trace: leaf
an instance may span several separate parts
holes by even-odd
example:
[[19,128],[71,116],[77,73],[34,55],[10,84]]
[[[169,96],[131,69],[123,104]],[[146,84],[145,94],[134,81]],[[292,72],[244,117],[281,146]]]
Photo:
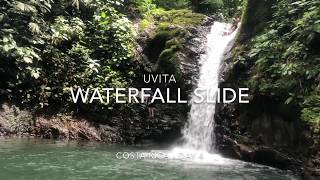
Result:
[[34,6],[24,3],[20,2],[16,2],[14,6],[15,9],[19,11],[27,12],[31,12],[36,13],[37,11],[37,10]]
[[293,98],[294,97],[289,97],[285,102],[285,104],[290,104],[292,102]]
[[78,11],[80,7],[80,0],[72,0],[72,5],[74,8],[75,6]]
[[39,60],[40,59],[41,59],[38,54],[34,53],[36,52],[31,51],[30,54],[34,57]]
[[9,42],[9,38],[7,37],[3,37],[3,41],[4,43]]
[[2,22],[5,16],[5,15],[0,13],[0,22]]
[[314,25],[312,29],[316,32],[319,33],[320,33],[320,24],[318,23]]
[[255,56],[259,53],[260,53],[261,49],[253,49],[249,52],[248,56],[251,58]]
[[3,49],[6,53],[7,52],[13,48],[10,48],[10,46],[6,45],[5,45],[4,44]]
[[102,18],[106,18],[107,16],[105,12],[102,12],[101,15]]
[[25,56],[24,58],[23,56],[23,61],[26,63],[33,63],[33,62],[32,58]]
[[31,76],[35,78],[36,79],[38,79],[40,77],[40,73],[38,72],[31,72]]
[[36,23],[31,22],[27,25],[29,26],[29,30],[34,34],[40,34],[41,30],[40,32],[40,28],[38,24]]

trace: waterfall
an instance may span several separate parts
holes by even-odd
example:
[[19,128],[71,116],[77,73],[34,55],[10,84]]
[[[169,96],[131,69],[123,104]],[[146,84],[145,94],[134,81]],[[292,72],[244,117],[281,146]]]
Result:
[[230,32],[231,25],[225,23],[215,22],[212,27],[210,32],[207,37],[207,49],[206,54],[202,55],[200,61],[201,65],[200,70],[200,74],[198,83],[197,88],[202,89],[197,93],[204,97],[204,101],[201,103],[196,103],[197,98],[199,101],[199,96],[193,95],[191,99],[191,108],[187,125],[183,131],[183,135],[185,140],[184,148],[209,152],[214,145],[215,140],[214,133],[214,119],[216,95],[218,88],[219,78],[218,80],[219,72],[219,68],[224,55],[226,49],[231,40],[233,40],[236,34],[236,30],[227,36],[225,32]]

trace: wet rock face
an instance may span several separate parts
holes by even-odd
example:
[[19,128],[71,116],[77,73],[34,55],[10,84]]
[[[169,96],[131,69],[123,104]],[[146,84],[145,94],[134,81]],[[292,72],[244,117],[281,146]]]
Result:
[[[156,104],[156,108],[155,112],[156,116],[154,119],[149,119],[146,105],[141,104],[134,107],[131,115],[122,117],[123,124],[121,129],[125,142],[132,144],[138,144],[146,142],[150,144],[151,142],[156,143],[162,142],[171,143],[180,138],[181,136],[181,131],[187,121],[188,117],[189,108],[187,104]],[[176,67],[181,74],[181,79],[177,79],[178,83],[171,87],[173,89],[181,87],[183,99],[189,99],[190,94],[196,86],[198,80],[200,64],[199,65],[200,56],[206,52],[206,37],[215,19],[207,17],[201,26],[197,27],[188,27],[182,39],[183,44],[179,44],[182,48],[175,54],[176,62],[178,62],[178,66]],[[162,73],[161,69],[157,68],[160,54],[165,50],[164,44],[168,40],[165,32],[152,39],[152,35],[148,34],[148,32],[143,32],[141,36],[138,40],[139,44],[138,48],[140,56],[138,62],[144,62],[146,73]],[[168,27],[173,31],[181,29],[181,27],[175,26]],[[159,88],[164,88],[160,86]]]
[[308,132],[306,127],[297,119],[291,119],[293,110],[286,112],[279,104],[268,98],[254,96],[249,105],[237,104],[217,104],[216,108],[215,121],[216,147],[220,152],[226,156],[239,159],[246,161],[258,163],[275,167],[287,170],[292,170],[298,172],[302,172],[302,165],[308,153],[308,146],[313,143],[308,138]]
[[[276,167],[281,169],[290,170],[301,173],[303,170],[303,164],[308,157],[309,152],[308,147],[312,144],[308,127],[299,119],[299,112],[297,108],[289,105],[284,105],[270,97],[257,94],[250,94],[250,104],[239,104],[235,103],[229,104],[217,104],[216,108],[215,119],[216,148],[225,156]],[[239,88],[241,78],[236,75],[243,71],[242,67],[234,64],[231,59],[226,59],[221,70],[221,77],[220,88],[229,87],[236,89]]]
[[[137,49],[139,55],[138,60],[140,62],[144,65],[144,69],[146,73],[161,73],[174,74],[176,79],[181,86],[185,91],[187,95],[196,84],[199,73],[199,57],[206,52],[206,37],[215,19],[211,17],[206,17],[202,24],[197,27],[182,27],[178,25],[171,25],[165,30],[158,30],[152,29],[144,31],[138,36],[137,41],[138,42]],[[170,63],[176,64],[171,68]]]
[[312,148],[313,149],[311,153],[309,154],[312,154],[310,158],[304,163],[304,170],[302,175],[303,179],[310,180],[316,180],[320,179],[320,153],[319,151],[320,147],[319,143]]
[[[235,103],[229,104],[217,104],[215,115],[215,123],[216,145],[217,150],[225,156],[276,167],[281,169],[290,170],[303,174],[304,179],[319,179],[319,152],[319,145],[315,145],[314,136],[313,139],[309,127],[300,120],[300,110],[292,105],[287,105],[282,102],[276,100],[276,98],[261,94],[253,93],[250,96],[250,104],[239,104]],[[221,70],[219,87],[222,88],[226,87],[236,89],[243,86],[244,82],[250,78],[250,69],[240,63],[234,63],[232,50],[237,48],[237,43],[244,43],[248,41],[260,31],[263,29],[266,23],[272,16],[271,6],[276,2],[274,0],[268,1],[248,0],[248,8],[244,15],[241,29],[235,45],[229,49]],[[310,38],[306,42],[310,44],[312,52],[317,49],[313,44],[317,41],[317,34],[310,34]],[[269,7],[270,11],[266,12]]]
[[211,26],[213,23],[213,19],[211,18],[207,18],[203,26],[195,28],[191,28],[189,31],[190,35],[187,39],[185,46],[184,44],[184,49],[181,53],[180,52],[178,57],[179,59],[181,71],[183,75],[184,84],[185,90],[187,95],[190,95],[191,91],[196,87],[196,83],[198,82],[200,68],[200,64],[199,62],[201,55],[205,53],[206,51],[206,37],[210,30]]
[[[291,105],[286,105],[274,99],[276,98],[258,94],[250,94],[250,104],[239,104],[235,103],[229,104],[217,104],[215,115],[215,123],[216,145],[217,150],[225,156],[275,167],[286,170],[290,170],[302,174],[305,179],[319,179],[319,152],[319,146],[315,145],[309,127],[304,123],[300,119],[299,109]],[[245,71],[240,65],[234,64],[230,54],[222,66],[221,75],[220,88],[226,87],[235,89],[239,88],[243,77],[238,76]]]
[[184,105],[176,105],[156,104],[155,118],[148,118],[147,107],[143,106],[137,111],[133,112],[130,119],[128,116],[124,118],[124,123],[121,129],[122,136],[125,142],[129,144],[144,144],[144,142],[153,143],[165,143],[169,144],[174,142],[178,138],[181,136],[181,131],[187,119],[187,114]]

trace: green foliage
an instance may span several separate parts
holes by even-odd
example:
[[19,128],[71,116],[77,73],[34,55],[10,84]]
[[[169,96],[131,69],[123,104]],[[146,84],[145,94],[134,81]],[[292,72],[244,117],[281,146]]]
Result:
[[[189,29],[201,25],[204,21],[206,16],[202,14],[195,13],[188,9],[176,9],[166,10],[162,8],[155,8],[148,12],[140,22],[140,31],[144,31],[146,30],[152,32],[153,35],[148,45],[147,54],[146,54],[151,62],[156,64],[156,72],[161,73],[174,74],[178,82],[182,79],[182,75],[179,64],[179,60],[178,55],[183,49],[183,45],[186,41],[186,39],[190,34]],[[171,1],[166,1],[166,4],[169,5]],[[157,1],[159,6],[161,1]]]
[[138,10],[141,15],[148,16],[152,10],[156,9],[156,4],[151,0],[136,0],[132,2],[138,9]]
[[178,9],[182,9],[193,8],[196,12],[208,14],[217,14],[221,13],[223,16],[228,18],[233,16],[237,11],[240,11],[244,1],[242,0],[153,0],[153,3],[157,5],[157,7],[166,9],[167,10]]
[[153,21],[153,27],[155,27],[155,34],[153,40],[160,48],[160,44],[164,45],[163,49],[160,49],[159,55],[154,61],[157,61],[158,67],[158,71],[164,73],[174,74],[178,77],[181,76],[177,60],[177,54],[183,47],[181,46],[185,43],[186,39],[185,39],[188,34],[187,28],[198,26],[202,24],[205,18],[203,14],[194,13],[190,10],[184,10],[186,9],[178,10],[158,10],[151,13]]
[[201,15],[190,10],[190,8],[200,13],[210,14],[214,14],[219,16],[223,19],[229,19],[237,14],[239,15],[244,2],[243,0],[204,0],[200,1],[186,0],[152,0],[138,0],[133,3],[138,6],[139,12],[143,18],[140,24],[140,29],[144,30],[153,25],[154,23],[161,22],[169,24],[169,23],[179,25],[197,25],[203,19],[203,15]]
[[162,24],[166,23],[171,25],[188,26],[197,26],[202,24],[205,17],[205,16],[201,14],[195,13],[189,10],[171,10],[169,11],[165,11],[161,13],[154,13],[155,18],[158,19],[159,23]]
[[273,7],[273,16],[267,27],[248,44],[239,49],[236,56],[237,62],[249,69],[249,76],[247,84],[255,93],[263,94],[277,99],[281,101],[285,104],[292,104],[302,109],[302,119],[316,125],[316,129],[319,129],[319,119],[320,111],[319,96],[311,95],[319,91],[320,63],[320,57],[318,47],[319,42],[315,37],[319,37],[318,28],[320,24],[320,14],[319,10],[320,2],[318,1],[303,0],[295,1],[279,0]]
[[189,27],[201,25],[201,24],[205,18],[204,14],[194,13],[190,10],[185,9],[179,10],[171,10],[167,11],[162,9],[156,9],[152,11],[151,10],[150,14],[143,19],[140,24],[140,29],[143,30],[147,29],[149,27],[158,26],[156,27],[162,28],[166,28],[170,26],[180,26]]
[[304,106],[304,110],[303,108],[301,118],[305,121],[312,124],[314,132],[319,133],[320,133],[320,95],[312,95],[308,97],[307,97],[303,104]]
[[151,24],[150,20],[146,19],[142,19],[144,20],[141,20],[139,26],[142,31],[145,30],[151,26]]
[[54,22],[51,27],[52,35],[51,34],[51,39],[53,44],[57,45],[63,42],[64,41],[69,41],[73,39],[79,39],[83,38],[85,25],[81,19],[77,17],[73,18],[72,18],[69,20],[65,19],[65,17],[61,16],[59,16],[55,18]]
[[180,63],[178,58],[177,57],[177,52],[178,50],[176,46],[171,46],[171,47],[166,49],[162,51],[159,58],[158,67],[158,71],[165,73],[172,74],[173,74],[178,82],[180,82],[182,77],[182,73],[179,66]]
[[[12,101],[28,106],[33,106],[37,109],[41,109],[47,106],[54,105],[64,108],[72,107],[69,89],[71,87],[127,87],[131,84],[131,80],[135,73],[136,68],[131,60],[134,55],[134,33],[132,23],[116,9],[122,6],[122,0],[109,2],[99,1],[64,1],[54,2],[50,0],[34,1],[11,1],[7,0],[1,3],[4,11],[0,13],[0,71],[1,79],[0,95]],[[94,104],[87,108],[103,109],[113,107],[114,104],[103,105],[99,104]]]
[[241,0],[190,0],[190,4],[194,7],[194,9],[198,12],[209,14],[223,14],[221,15],[225,18],[229,18],[233,16],[238,12],[241,11],[242,6],[245,1]]
[[180,9],[187,8],[189,4],[189,1],[187,0],[154,0],[154,3],[159,7],[161,7],[167,9]]

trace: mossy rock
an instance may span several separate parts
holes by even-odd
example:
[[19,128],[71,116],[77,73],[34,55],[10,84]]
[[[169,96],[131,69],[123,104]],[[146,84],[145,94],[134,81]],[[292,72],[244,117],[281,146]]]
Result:
[[177,53],[177,49],[173,48],[167,49],[164,50],[161,54],[159,58],[157,71],[168,74],[173,74],[178,82],[180,82],[182,79],[182,74],[180,68],[180,62]]
[[153,22],[148,19],[144,19],[142,20],[141,20],[139,25],[140,29],[140,30],[144,31],[146,29],[151,26],[152,23]]
[[156,14],[156,13],[153,14],[160,24],[161,23],[165,23],[163,22],[170,23],[171,25],[190,26],[194,26],[201,25],[204,20],[206,16],[202,14],[192,12],[191,10],[183,9],[181,10],[174,10],[164,11],[160,13]]
[[242,24],[240,32],[241,36],[240,36],[239,40],[243,42],[249,39],[258,33],[263,30],[272,17],[272,7],[275,3],[275,0],[262,1],[254,0],[247,0],[245,11],[243,14],[242,19]]
[[165,49],[167,41],[170,40],[171,36],[170,32],[165,31],[161,31],[157,33],[156,33],[154,37],[149,41],[147,46],[145,50],[145,53],[148,57],[150,61],[150,62],[155,63],[157,62],[160,55],[163,50],[164,49]]
[[[179,59],[177,53],[183,49],[184,36],[183,36],[179,33],[180,29],[182,32],[183,30],[179,28],[178,29],[165,31],[160,31],[157,36],[167,37],[167,40],[165,44],[165,48],[163,50],[160,54],[157,63],[157,71],[163,73],[174,74],[178,82],[182,79],[181,75],[181,71],[179,65],[180,64]],[[168,36],[163,36],[166,35]]]
[[320,95],[312,95],[306,98],[305,97],[304,107],[303,111],[302,109],[301,119],[308,123],[312,125],[313,129],[314,132],[320,134]]
[[183,45],[191,34],[188,30],[189,29],[202,25],[206,18],[206,16],[202,14],[191,12],[193,11],[185,9],[179,10],[162,10],[156,9],[151,12],[145,19],[141,21],[140,26],[146,29],[150,20],[151,15],[154,29],[153,30],[153,37],[149,41],[145,49],[145,53],[147,56],[150,62],[154,64],[155,70],[158,74],[159,73],[173,74],[178,82],[178,83],[183,81],[182,74],[180,67],[179,52],[183,52]]
[[152,12],[145,16],[143,20],[141,20],[140,25],[140,30],[144,30],[151,26],[151,24],[153,24],[159,28],[161,29],[164,28],[171,26],[175,26],[190,27],[198,26],[202,24],[206,17],[205,15],[197,13],[192,12],[192,11],[187,9],[177,10],[167,10],[169,11],[158,9],[154,9],[156,10],[152,10]]
[[186,33],[184,29],[180,27],[177,27],[173,29],[171,29],[168,27],[161,27],[163,28],[158,28],[158,29],[153,38],[149,41],[146,50],[145,48],[145,53],[148,57],[151,63],[157,63],[162,53],[165,54],[167,53],[164,51],[170,49],[174,51],[174,52],[171,57],[168,57],[169,60],[175,53],[176,52],[182,49],[183,47],[182,45],[185,40]]

